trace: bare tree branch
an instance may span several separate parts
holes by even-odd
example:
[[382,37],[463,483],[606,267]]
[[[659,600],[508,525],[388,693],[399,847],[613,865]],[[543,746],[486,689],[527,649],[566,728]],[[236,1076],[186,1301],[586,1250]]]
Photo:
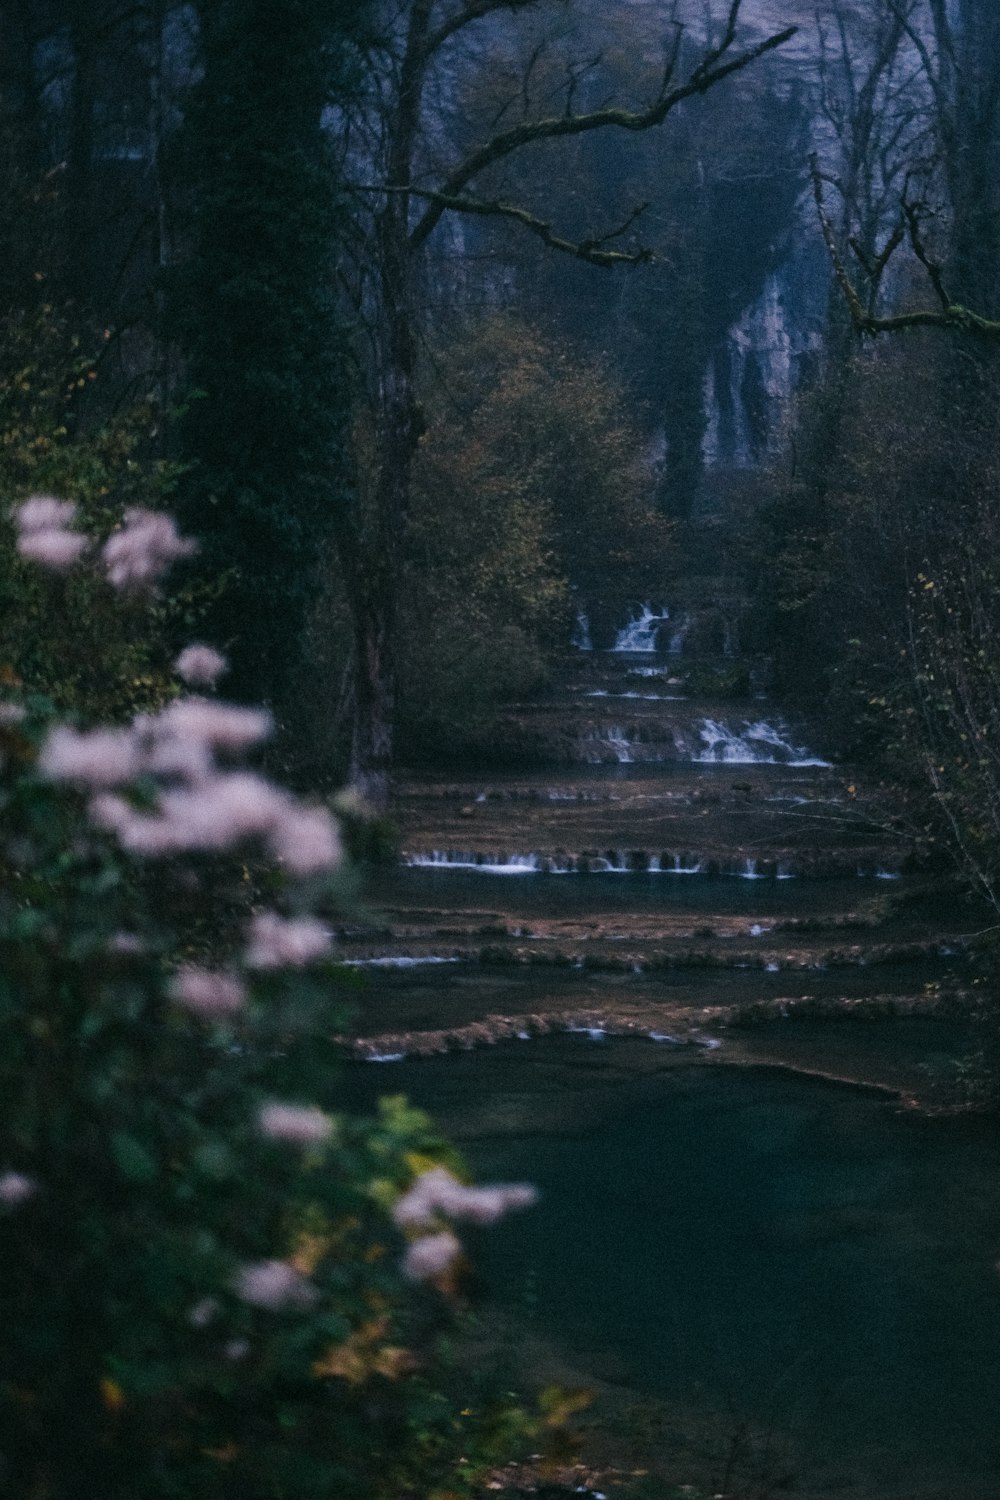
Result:
[[[943,303],[939,310],[927,309],[887,316],[877,316],[871,311],[866,311],[844,264],[823,200],[823,178],[814,155],[811,159],[811,173],[814,197],[822,233],[838,285],[848,309],[855,329],[863,335],[874,336],[917,328],[933,328],[977,334],[991,341],[1000,341],[1000,321],[988,319],[961,305],[950,302],[938,277],[934,287]],[[917,221],[917,243],[913,239],[914,230],[908,207],[904,205],[914,252],[931,275],[933,265],[923,246]]]
[[597,266],[607,268],[623,264],[633,265],[650,263],[654,253],[646,247],[633,252],[609,251],[603,247],[626,234],[648,208],[648,203],[639,204],[621,224],[599,236],[576,241],[569,240],[556,234],[552,226],[523,207],[500,200],[490,200],[463,194],[450,196],[431,189],[409,188],[393,188],[354,185],[353,191],[375,194],[406,192],[411,196],[440,205],[443,210],[475,215],[505,218],[517,223],[537,236],[549,247]]
[[710,66],[704,58],[684,83],[675,88],[662,88],[654,104],[645,110],[633,111],[618,107],[608,107],[578,115],[564,115],[523,123],[494,137],[480,146],[452,170],[411,232],[411,245],[415,248],[425,242],[447,209],[447,200],[459,196],[470,182],[485,170],[529,144],[609,128],[640,132],[660,125],[671,111],[685,99],[705,93],[724,78],[742,70],[766,54],[782,46],[796,34],[798,27],[792,26],[771,36],[727,61],[720,61],[732,40],[733,15],[738,13],[739,0],[734,0],[723,46],[712,50],[715,60]]
[[952,305],[952,301],[944,285],[942,268],[931,260],[922,237],[920,221],[920,205],[903,201],[903,208],[907,222],[911,245],[918,259],[925,268],[940,303],[942,310],[947,311]]

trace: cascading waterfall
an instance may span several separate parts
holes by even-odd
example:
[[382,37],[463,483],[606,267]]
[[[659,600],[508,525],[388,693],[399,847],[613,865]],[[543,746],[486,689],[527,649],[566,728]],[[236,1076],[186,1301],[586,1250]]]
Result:
[[744,722],[740,730],[734,729],[724,722],[705,718],[698,733],[706,748],[692,756],[693,762],[703,764],[783,764],[792,767],[829,768],[830,763],[789,742],[787,730],[770,724],[765,721]]
[[619,763],[624,764],[633,763],[634,759],[631,746],[625,735],[624,730],[618,726],[610,726],[607,732],[606,740],[608,745],[614,752]]
[[593,650],[593,645],[589,619],[585,611],[580,610],[577,615],[575,629],[572,636],[571,643],[577,650],[589,652]]
[[685,643],[691,627],[692,622],[690,614],[685,614],[677,626],[670,634],[668,646],[668,653],[672,656],[682,656]]
[[652,653],[656,651],[660,626],[669,619],[669,612],[664,609],[658,614],[653,611],[651,605],[647,603],[642,608],[641,614],[629,622],[617,635],[613,651],[619,653]]
[[606,689],[597,689],[586,692],[584,696],[591,698],[598,698],[620,700],[635,700],[649,702],[673,702],[686,701],[686,695],[678,694],[665,694],[643,693],[636,691],[630,691],[612,692]]
[[541,862],[536,854],[512,855],[502,860],[490,861],[478,859],[473,854],[455,853],[435,850],[429,853],[417,853],[404,857],[404,865],[415,868],[434,868],[456,870],[470,870],[486,874],[528,874],[537,872],[541,867]]

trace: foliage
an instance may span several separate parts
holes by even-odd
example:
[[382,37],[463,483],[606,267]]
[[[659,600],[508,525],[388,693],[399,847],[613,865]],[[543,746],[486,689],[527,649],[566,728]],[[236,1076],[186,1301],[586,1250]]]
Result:
[[233,687],[237,695],[276,701],[298,659],[304,616],[317,588],[316,565],[334,508],[344,503],[347,483],[344,434],[352,383],[333,293],[339,227],[336,176],[322,117],[333,90],[343,85],[344,40],[355,6],[331,8],[321,1],[215,0],[198,6],[203,74],[189,101],[175,162],[186,200],[186,256],[172,274],[172,326],[184,356],[191,398],[181,429],[183,456],[192,467],[180,492],[181,516],[203,543],[200,571],[223,588],[209,618],[212,631],[233,657]]
[[[379,1500],[472,1488],[501,1442],[508,1452],[518,1420],[487,1404],[474,1417],[444,1392],[432,1354],[442,1306],[433,1292],[406,1297],[396,1260],[404,1244],[388,1215],[406,1189],[437,1163],[459,1166],[426,1119],[399,1099],[384,1099],[374,1120],[338,1111],[336,1032],[345,1026],[344,994],[317,911],[333,912],[346,890],[329,812],[304,806],[230,759],[266,733],[266,716],[191,697],[124,730],[75,733],[35,694],[0,706],[0,1290],[0,1473],[10,1494],[58,1500],[99,1494],[107,1500],[351,1497]],[[249,911],[249,857],[276,911]],[[214,670],[218,660],[200,651],[201,671]],[[261,860],[283,845],[282,861]]]
[[101,383],[99,363],[87,356],[53,305],[40,300],[37,307],[10,311],[0,322],[0,358],[4,377],[0,386],[0,589],[5,605],[0,623],[0,668],[62,707],[114,719],[161,700],[170,689],[165,642],[169,628],[190,604],[179,596],[139,615],[87,572],[77,571],[67,578],[42,574],[16,557],[10,507],[33,493],[69,494],[78,505],[86,531],[106,532],[119,522],[124,508],[153,493],[164,493],[172,477],[168,467],[144,458],[157,423],[157,412],[145,402],[127,407],[98,425],[87,420],[86,405]]
[[[646,203],[632,234],[655,252],[650,264],[598,276],[581,264],[524,243],[515,231],[485,219],[466,230],[484,270],[462,262],[460,287],[482,275],[487,296],[495,295],[496,257],[501,257],[521,315],[564,335],[609,367],[624,384],[644,438],[666,440],[658,498],[665,515],[689,519],[703,474],[706,427],[705,378],[735,317],[755,302],[785,253],[801,185],[798,163],[804,158],[805,100],[790,94],[761,66],[751,86],[739,79],[676,112],[664,130],[641,135],[600,131],[515,156],[490,172],[491,192],[526,204],[581,237],[598,236]],[[462,121],[486,124],[521,95],[538,98],[556,97],[570,58],[586,41],[588,86],[600,97],[656,90],[661,17],[637,7],[610,16],[603,7],[577,3],[560,36],[543,49],[530,29],[463,98]],[[725,428],[729,371],[716,368]],[[757,454],[766,451],[768,432],[759,429],[748,434]],[[733,435],[720,432],[724,461]]]
[[[929,341],[855,358],[844,381],[815,395],[801,477],[762,508],[758,537],[759,597],[770,599],[770,615],[757,615],[763,643],[777,646],[782,689],[822,708],[844,752],[862,756],[910,793],[911,828],[928,847],[949,851],[964,876],[995,904],[1000,894],[1000,829],[993,820],[1000,790],[991,748],[1000,723],[996,716],[1000,646],[995,627],[1000,539],[999,482],[995,443],[982,440],[996,429],[996,374],[987,368],[965,383],[960,410],[952,407],[954,352]],[[839,406],[835,423],[828,421],[833,401]]]
[[413,512],[408,532],[402,682],[409,735],[441,738],[483,733],[496,704],[532,692],[544,682],[554,642],[568,641],[574,608],[585,607],[597,630],[610,630],[636,596],[657,589],[670,533],[648,504],[650,480],[637,459],[639,440],[624,415],[622,395],[609,374],[564,341],[550,339],[512,318],[496,317],[468,326],[437,354],[428,373],[424,433],[415,467]]

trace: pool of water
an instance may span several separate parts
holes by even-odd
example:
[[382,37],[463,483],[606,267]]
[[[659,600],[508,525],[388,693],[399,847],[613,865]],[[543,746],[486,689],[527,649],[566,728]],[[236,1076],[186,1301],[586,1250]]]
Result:
[[968,1496],[1000,1495],[1000,1136],[994,1126],[966,1118],[928,1120],[875,1095],[764,1069],[680,1068],[659,1072],[630,1071],[630,1044],[595,1046],[579,1039],[558,1040],[364,1072],[431,1109],[461,1135],[478,1178],[531,1179],[542,1191],[539,1207],[475,1238],[474,1252],[487,1304],[560,1351],[571,1368],[598,1382],[607,1380],[731,1433],[745,1422],[784,1447],[797,1493]]
[[503,910],[515,907],[523,913],[549,917],[581,916],[594,912],[643,912],[659,910],[673,914],[724,914],[757,916],[808,915],[856,909],[866,898],[906,889],[906,881],[882,881],[876,878],[782,879],[746,879],[736,875],[607,873],[498,875],[468,870],[424,866],[381,873],[371,889],[371,905],[422,904],[458,909],[469,907]]

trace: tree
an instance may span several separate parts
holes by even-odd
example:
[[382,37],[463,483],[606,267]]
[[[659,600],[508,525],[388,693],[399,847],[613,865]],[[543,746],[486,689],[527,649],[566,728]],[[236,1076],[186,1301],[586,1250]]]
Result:
[[624,392],[611,374],[565,340],[557,340],[510,316],[496,315],[470,322],[434,350],[433,369],[423,384],[427,426],[415,458],[412,505],[404,551],[400,660],[400,726],[408,753],[437,753],[444,743],[455,753],[494,742],[498,707],[544,682],[550,662],[568,643],[574,610],[585,609],[598,642],[612,644],[614,626],[639,599],[662,592],[670,529],[654,509],[652,469],[640,462],[641,443],[626,415]]
[[347,472],[344,454],[352,381],[334,296],[334,261],[341,213],[324,112],[345,86],[349,36],[362,4],[332,7],[325,0],[203,0],[198,7],[202,77],[189,102],[178,162],[186,199],[185,243],[172,289],[173,321],[192,395],[181,433],[183,455],[194,467],[182,495],[186,523],[203,540],[200,575],[218,594],[209,614],[215,635],[232,653],[235,692],[269,700],[283,716],[295,711],[290,692],[306,612],[316,587],[316,562],[332,517],[345,503]]
[[[852,83],[849,131],[839,131],[848,148],[844,173],[832,176],[813,161],[814,198],[840,295],[856,331],[869,335],[926,327],[946,328],[975,335],[990,343],[1000,338],[1000,279],[1000,203],[996,190],[994,165],[1000,134],[1000,12],[987,0],[963,0],[951,7],[942,0],[879,0],[876,61],[860,89]],[[900,282],[891,275],[906,254],[925,280],[921,305],[884,309],[885,301],[899,302]],[[898,69],[901,57],[919,82],[924,99],[909,85],[917,104],[899,103]],[[843,222],[839,230],[824,198],[829,182],[841,193]],[[846,35],[843,31],[843,70],[853,79]],[[852,273],[847,252],[857,261],[860,274]],[[876,107],[880,92],[886,107]]]
[[356,787],[377,805],[386,801],[393,750],[397,616],[402,540],[410,507],[410,474],[422,424],[416,390],[421,268],[424,250],[444,218],[454,214],[502,219],[523,229],[551,248],[602,268],[645,260],[645,251],[612,248],[628,226],[574,240],[525,205],[489,195],[487,174],[519,153],[598,131],[644,132],[657,127],[685,100],[698,97],[790,39],[796,28],[787,28],[752,45],[736,47],[741,0],[732,0],[720,39],[692,57],[683,28],[675,23],[668,35],[665,60],[653,97],[642,104],[579,103],[579,69],[567,68],[555,107],[551,96],[536,103],[526,87],[520,119],[505,114],[483,138],[453,153],[432,100],[454,91],[456,75],[478,64],[472,40],[480,23],[496,24],[500,14],[538,16],[541,0],[469,0],[457,7],[434,0],[410,0],[370,43],[368,109],[358,112],[345,130],[345,170],[353,171],[361,254],[354,291],[358,311],[367,314],[371,385],[379,467],[369,514],[341,507],[336,514],[337,539],[352,610],[355,644],[355,718],[351,775]]

